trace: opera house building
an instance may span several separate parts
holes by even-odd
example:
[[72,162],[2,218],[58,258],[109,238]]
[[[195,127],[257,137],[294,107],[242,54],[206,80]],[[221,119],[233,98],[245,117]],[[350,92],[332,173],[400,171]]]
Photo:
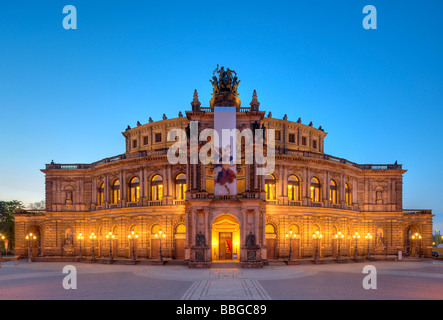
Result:
[[[242,105],[237,92],[238,83],[236,71],[217,67],[211,80],[213,94],[208,106],[202,107],[196,90],[189,111],[172,118],[163,115],[163,120],[128,126],[123,133],[125,153],[88,164],[64,164],[51,162],[44,167],[46,209],[42,211],[17,211],[15,217],[16,254],[34,259],[80,258],[86,261],[185,264],[191,267],[206,267],[216,262],[229,261],[247,267],[262,266],[274,261],[290,262],[303,260],[348,259],[393,255],[401,251],[404,256],[431,257],[432,233],[432,212],[428,210],[408,210],[403,208],[403,175],[406,171],[401,164],[361,164],[323,153],[327,134],[322,127],[317,128],[298,119],[274,118],[271,110],[262,110],[255,90],[248,106]],[[252,132],[252,141],[240,136],[238,146],[229,148],[212,140],[214,148],[206,143],[212,139],[204,133],[217,128]],[[171,162],[169,150],[178,142],[178,136],[170,140],[170,131],[185,132],[184,142],[174,155],[184,150],[182,161]],[[216,150],[212,159],[220,159],[216,162],[201,162],[200,155]],[[260,142],[263,155],[266,162],[254,150]],[[272,162],[272,170],[261,170]]]

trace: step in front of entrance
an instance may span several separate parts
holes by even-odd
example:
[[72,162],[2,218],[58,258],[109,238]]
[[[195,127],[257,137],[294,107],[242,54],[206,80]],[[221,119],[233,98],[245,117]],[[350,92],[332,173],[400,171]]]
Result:
[[214,268],[240,268],[241,266],[240,262],[212,262],[211,267]]

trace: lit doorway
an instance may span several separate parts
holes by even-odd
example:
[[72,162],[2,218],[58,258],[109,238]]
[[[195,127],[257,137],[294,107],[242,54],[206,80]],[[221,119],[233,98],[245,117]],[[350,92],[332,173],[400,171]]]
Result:
[[217,217],[214,221],[212,227],[212,260],[221,262],[228,261],[239,261],[240,257],[240,229],[239,224],[236,218],[230,215],[225,214]]
[[219,232],[219,250],[218,259],[221,260],[232,260],[233,256],[233,255],[232,232]]

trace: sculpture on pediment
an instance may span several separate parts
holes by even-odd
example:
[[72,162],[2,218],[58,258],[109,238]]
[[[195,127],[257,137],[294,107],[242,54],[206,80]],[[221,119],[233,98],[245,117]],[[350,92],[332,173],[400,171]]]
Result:
[[196,236],[196,245],[200,247],[202,247],[206,245],[206,241],[205,236],[200,230],[199,232]]
[[379,186],[376,189],[376,204],[383,204],[383,187]]
[[254,234],[253,234],[251,230],[250,233],[247,235],[246,240],[246,244],[247,248],[250,248],[256,246],[256,238]]
[[73,193],[72,189],[67,189],[66,192],[66,204],[72,204],[73,202]]
[[[228,68],[225,70],[223,66],[219,68],[219,66],[217,63],[217,68],[214,70],[212,80],[210,80],[213,87],[213,94],[214,96],[218,94],[229,93],[236,95],[238,95],[238,91],[237,89],[240,82],[235,71]],[[218,79],[216,75],[216,74],[218,74]]]

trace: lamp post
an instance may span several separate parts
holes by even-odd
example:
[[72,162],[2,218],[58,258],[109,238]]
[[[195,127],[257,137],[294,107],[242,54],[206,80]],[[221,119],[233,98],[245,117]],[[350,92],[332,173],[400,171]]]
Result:
[[367,240],[368,245],[367,250],[367,258],[369,261],[370,257],[370,240],[372,239],[372,235],[368,232],[366,236],[365,237]]
[[322,235],[319,231],[315,231],[317,232],[313,234],[313,239],[316,240],[317,240],[316,245],[315,261],[319,261],[319,241],[322,237]]
[[344,235],[339,231],[335,236],[335,237],[338,241],[337,259],[337,261],[341,261],[341,250],[340,252],[341,244],[341,239],[345,238],[344,237]]
[[[0,234],[0,244],[1,246],[1,241],[3,241],[4,243],[5,239],[5,236],[2,234]],[[1,247],[0,249],[0,266],[1,268],[2,258]],[[6,254],[6,245],[5,247],[5,256]]]
[[92,242],[92,248],[91,257],[91,261],[94,261],[95,259],[95,253],[94,242],[97,237],[96,236],[94,233],[93,231],[89,237]]
[[27,241],[28,239],[29,245],[28,262],[29,263],[33,262],[32,261],[32,240],[34,240],[36,239],[36,235],[32,234],[34,233],[29,233],[25,238]]
[[290,239],[289,240],[290,247],[289,252],[289,261],[293,262],[292,247],[292,239],[295,239],[297,235],[295,234],[297,233],[293,233],[292,229],[288,232],[290,233],[286,233],[286,238]]
[[80,251],[80,259],[81,261],[83,257],[82,256],[82,240],[84,240],[84,237],[82,233],[79,233],[78,237],[76,238],[79,240],[80,248],[79,247]]
[[159,256],[158,261],[163,261],[162,254],[162,238],[165,238],[166,236],[166,235],[164,232],[163,234],[161,228],[158,232],[158,233],[155,234],[155,238],[158,238],[160,240],[159,251]]
[[112,246],[112,239],[113,241],[115,239],[115,235],[110,232],[106,235],[107,240],[108,238],[110,242],[110,249],[109,258],[109,262],[112,262],[113,261]]
[[136,261],[135,252],[135,241],[138,237],[138,234],[133,231],[130,232],[132,233],[128,234],[128,236],[129,241],[133,240],[132,241],[132,252],[131,259],[134,263]]
[[359,236],[358,232],[354,232],[356,233],[353,236],[353,237],[355,240],[355,244],[354,259],[357,260],[358,260],[358,239],[360,238],[360,234]]
[[416,255],[415,253],[415,258],[418,258],[419,257],[418,252],[418,240],[422,238],[420,234],[416,232],[413,236],[412,234],[412,239],[415,239],[416,244],[415,247]]

